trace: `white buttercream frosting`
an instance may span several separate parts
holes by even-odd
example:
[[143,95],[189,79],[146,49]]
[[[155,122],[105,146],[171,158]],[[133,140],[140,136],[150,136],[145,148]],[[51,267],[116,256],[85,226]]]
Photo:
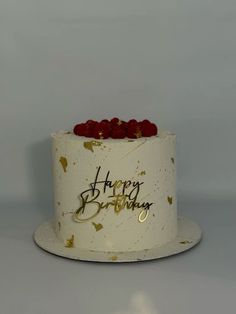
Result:
[[56,217],[56,223],[55,227],[57,235],[68,247],[79,247],[93,250],[110,251],[134,251],[163,245],[176,237],[177,229],[176,171],[175,152],[176,136],[169,131],[161,131],[158,136],[144,137],[137,139],[115,139],[97,140],[90,138],[82,137],[63,131],[52,133],[53,145],[52,151],[53,158],[54,194]]

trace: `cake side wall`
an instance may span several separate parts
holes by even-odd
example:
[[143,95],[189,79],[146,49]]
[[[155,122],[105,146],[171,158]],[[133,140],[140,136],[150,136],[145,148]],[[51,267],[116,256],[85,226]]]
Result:
[[54,186],[54,200],[56,215],[55,229],[58,237],[70,248],[78,246],[84,248],[93,250],[110,251],[139,250],[157,245],[161,245],[175,238],[177,231],[176,169],[175,156],[175,136],[171,135],[161,138],[157,137],[120,141],[93,141],[89,139],[73,140],[65,135],[58,137],[53,137],[53,164]]

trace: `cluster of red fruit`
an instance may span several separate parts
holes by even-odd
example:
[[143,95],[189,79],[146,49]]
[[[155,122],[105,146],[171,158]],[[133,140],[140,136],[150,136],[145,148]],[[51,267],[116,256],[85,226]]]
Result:
[[81,123],[74,126],[74,134],[80,136],[91,137],[97,139],[105,139],[109,138],[118,139],[122,139],[126,137],[133,139],[143,137],[148,137],[152,136],[157,135],[158,129],[156,125],[148,120],[147,119],[139,122],[133,118],[127,122],[126,122],[117,118],[114,118],[110,120],[105,119],[99,122],[93,120],[89,120],[85,123]]

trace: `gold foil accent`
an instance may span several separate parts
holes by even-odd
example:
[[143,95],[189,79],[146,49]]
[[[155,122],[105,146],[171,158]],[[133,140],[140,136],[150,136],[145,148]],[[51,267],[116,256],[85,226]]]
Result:
[[83,145],[84,147],[85,148],[93,152],[94,152],[93,147],[97,146],[101,146],[102,144],[102,142],[97,142],[99,141],[91,140],[93,141],[86,142],[85,141]]
[[59,202],[56,203],[60,206],[62,204]]
[[142,137],[142,133],[141,130],[139,130],[134,134],[137,138],[141,138]]
[[103,225],[100,223],[96,224],[95,222],[92,222],[93,226],[95,227],[96,231],[101,231],[99,230],[103,229]]
[[149,214],[149,210],[142,210],[139,215],[138,217],[138,221],[141,223],[144,223],[142,222],[146,221],[147,218]]
[[168,196],[167,199],[169,204],[172,205],[173,201],[173,198]]
[[144,170],[139,173],[138,172],[138,176],[146,175],[146,171]]
[[172,156],[171,160],[174,165],[175,161],[173,157]]
[[60,232],[61,229],[61,224],[58,220],[58,228]]
[[59,161],[60,161],[61,164],[64,171],[65,172],[66,172],[68,164],[67,159],[66,157],[61,156]]
[[181,241],[178,243],[183,244],[188,244],[192,243],[192,241],[184,240],[186,241]]
[[74,246],[74,235],[72,235],[71,238],[70,238],[66,240],[66,244],[65,247],[69,248],[73,248]]
[[111,256],[110,259],[111,261],[115,261],[119,258],[116,256]]

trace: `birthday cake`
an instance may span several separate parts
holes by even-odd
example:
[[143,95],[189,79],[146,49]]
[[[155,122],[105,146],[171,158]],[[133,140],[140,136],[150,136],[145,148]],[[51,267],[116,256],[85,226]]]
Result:
[[52,134],[53,145],[52,150],[53,162],[55,220],[54,228],[58,239],[63,243],[66,248],[79,248],[106,252],[115,251],[137,251],[154,247],[160,247],[173,240],[177,234],[176,166],[175,154],[176,136],[168,131],[159,131],[155,124],[147,120],[139,122],[133,119],[127,122],[115,118],[109,121],[105,120],[98,122],[90,120],[85,123],[77,124],[72,131],[60,131]]

